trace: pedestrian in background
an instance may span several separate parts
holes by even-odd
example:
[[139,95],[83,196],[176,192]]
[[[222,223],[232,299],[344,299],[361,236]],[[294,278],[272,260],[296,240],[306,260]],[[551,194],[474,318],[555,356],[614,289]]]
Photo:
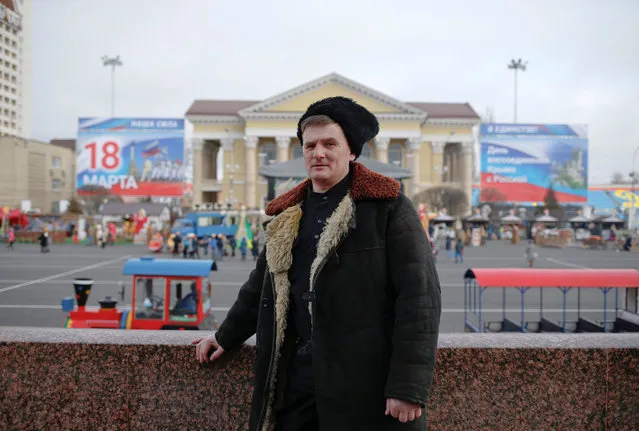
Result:
[[14,228],[10,228],[8,234],[8,243],[7,248],[12,250],[14,249],[13,245],[15,241],[15,233]]
[[47,253],[50,251],[49,246],[49,236],[48,232],[44,231],[43,231],[39,238],[40,248],[40,249],[42,253]]
[[241,260],[246,260],[247,253],[248,249],[248,245],[246,237],[242,237],[241,241],[240,242],[240,246]]
[[236,253],[237,243],[236,237],[233,235],[232,235],[229,240],[229,244],[231,249],[231,257],[235,257]]
[[455,263],[463,263],[463,259],[464,245],[462,238],[457,238],[455,245]]
[[527,245],[525,255],[529,265],[532,268],[537,257],[537,252],[534,251],[535,247],[533,239],[529,239]]
[[187,258],[189,256],[190,250],[192,246],[192,240],[190,234],[186,234],[182,242],[183,244],[183,258]]

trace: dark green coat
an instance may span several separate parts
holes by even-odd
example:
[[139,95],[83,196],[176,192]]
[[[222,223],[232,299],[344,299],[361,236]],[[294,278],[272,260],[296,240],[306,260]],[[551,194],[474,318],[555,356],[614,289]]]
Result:
[[[433,376],[441,308],[441,291],[428,240],[413,205],[400,191],[396,181],[373,172],[354,162],[351,169],[352,183],[349,192],[329,219],[319,241],[317,255],[311,267],[311,289],[315,294],[312,310],[312,346],[317,406],[321,430],[426,430],[425,414],[418,420],[404,424],[389,416],[384,416],[386,398],[403,399],[426,406]],[[256,378],[250,424],[250,430],[266,430],[273,424],[273,412],[285,383],[278,375],[286,365],[290,351],[289,346],[284,343],[290,287],[287,274],[292,262],[292,249],[302,213],[300,205],[311,182],[307,181],[271,202],[266,213],[275,216],[267,225],[265,249],[218,332],[217,339],[226,350],[237,347],[255,333],[257,341]]]

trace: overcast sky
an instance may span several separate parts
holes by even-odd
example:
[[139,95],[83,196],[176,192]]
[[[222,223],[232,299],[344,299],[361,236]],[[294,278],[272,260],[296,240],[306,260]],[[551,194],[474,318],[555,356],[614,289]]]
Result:
[[33,0],[33,137],[42,140],[75,136],[79,116],[110,116],[111,72],[101,65],[102,55],[120,55],[124,65],[116,71],[116,116],[182,116],[194,98],[263,99],[333,71],[404,101],[469,102],[480,115],[492,108],[498,122],[513,121],[513,73],[505,67],[512,57],[528,60],[528,69],[519,79],[519,123],[581,123],[589,126],[590,146],[590,184],[607,182],[614,171],[631,172],[631,153],[639,144],[639,0],[503,0],[392,0],[324,0],[310,3],[297,0],[243,1],[186,0]]

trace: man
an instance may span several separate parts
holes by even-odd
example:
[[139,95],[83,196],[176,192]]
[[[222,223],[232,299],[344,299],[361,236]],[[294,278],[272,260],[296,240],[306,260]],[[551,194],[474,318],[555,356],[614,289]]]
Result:
[[399,183],[369,170],[355,161],[365,144],[376,136],[380,127],[374,115],[350,99],[334,97],[313,103],[299,121],[297,134],[302,147],[309,180],[272,201],[265,211],[274,218],[266,225],[266,243],[256,265],[216,335],[195,339],[197,357],[201,362],[218,359],[226,350],[235,348],[255,333],[257,341],[256,376],[250,419],[250,430],[426,430],[425,409],[433,376],[441,307],[441,292],[428,240],[413,205],[400,191]]

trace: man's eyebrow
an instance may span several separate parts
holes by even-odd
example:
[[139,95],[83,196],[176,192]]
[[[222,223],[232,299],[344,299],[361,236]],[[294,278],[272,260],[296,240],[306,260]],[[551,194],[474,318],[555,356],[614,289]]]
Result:
[[321,138],[313,140],[304,141],[304,144],[316,144],[319,142],[338,142],[335,138],[331,137],[326,137],[328,138]]

